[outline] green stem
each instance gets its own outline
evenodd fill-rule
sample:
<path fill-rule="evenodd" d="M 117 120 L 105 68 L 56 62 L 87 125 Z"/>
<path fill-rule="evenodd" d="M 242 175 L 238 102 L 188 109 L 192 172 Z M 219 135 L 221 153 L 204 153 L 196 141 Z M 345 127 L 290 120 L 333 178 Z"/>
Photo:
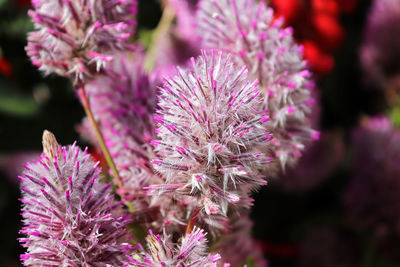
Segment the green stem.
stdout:
<path fill-rule="evenodd" d="M 372 267 L 374 266 L 375 254 L 376 239 L 374 235 L 372 234 L 367 240 L 364 248 L 361 266 L 364 267 Z"/>
<path fill-rule="evenodd" d="M 147 53 L 144 64 L 144 68 L 148 71 L 151 71 L 154 67 L 156 61 L 157 55 L 158 45 L 162 39 L 167 34 L 170 27 L 173 21 L 175 16 L 175 12 L 174 8 L 170 5 L 166 4 L 165 8 L 164 8 L 162 16 L 158 25 L 153 34 L 153 41 L 152 39 L 151 45 Z"/>

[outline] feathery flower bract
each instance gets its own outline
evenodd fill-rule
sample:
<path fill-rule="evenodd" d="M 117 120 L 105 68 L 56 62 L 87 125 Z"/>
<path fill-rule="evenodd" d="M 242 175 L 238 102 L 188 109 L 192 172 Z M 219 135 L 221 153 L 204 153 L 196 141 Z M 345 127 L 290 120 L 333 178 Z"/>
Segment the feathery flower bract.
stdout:
<path fill-rule="evenodd" d="M 246 65 L 252 78 L 258 78 L 263 93 L 264 103 L 263 109 L 269 110 L 271 119 L 269 123 L 269 129 L 274 136 L 273 144 L 276 158 L 282 167 L 287 163 L 295 162 L 303 150 L 306 143 L 313 139 L 318 139 L 318 132 L 311 129 L 310 114 L 312 105 L 314 101 L 311 95 L 313 84 L 310 79 L 310 73 L 307 69 L 302 54 L 302 48 L 295 43 L 291 28 L 282 28 L 283 21 L 279 20 L 273 21 L 273 10 L 266 7 L 264 2 L 257 3 L 253 0 L 201 0 L 197 17 L 198 31 L 204 46 L 208 48 L 219 49 L 234 55 L 233 59 Z M 271 166 L 266 166 L 271 173 Z"/>
<path fill-rule="evenodd" d="M 35 9 L 27 12 L 35 24 L 36 30 L 29 34 L 26 50 L 33 64 L 37 66 L 46 74 L 54 73 L 70 78 L 75 82 L 83 82 L 104 68 L 105 65 L 113 59 L 112 55 L 113 51 L 131 49 L 131 45 L 126 41 L 133 33 L 133 27 L 136 22 L 133 17 L 137 10 L 137 0 L 90 0 L 86 1 L 78 0 L 32 0 Z"/>
<path fill-rule="evenodd" d="M 207 252 L 206 235 L 202 229 L 194 228 L 192 232 L 183 237 L 179 245 L 174 244 L 169 236 L 165 232 L 161 235 L 155 235 L 151 230 L 146 239 L 149 252 L 142 249 L 141 253 L 135 255 L 131 260 L 132 266 L 143 267 L 156 267 L 169 266 L 192 267 L 217 267 L 217 264 L 221 257 L 217 254 L 208 254 Z"/>
<path fill-rule="evenodd" d="M 43 138 L 44 151 L 39 161 L 34 161 L 26 164 L 26 170 L 20 178 L 22 182 L 21 189 L 23 193 L 23 201 L 22 215 L 24 219 L 24 226 L 20 232 L 27 237 L 20 238 L 22 245 L 27 248 L 27 253 L 20 256 L 25 266 L 122 266 L 129 259 L 124 255 L 132 250 L 125 227 L 129 222 L 125 216 L 120 215 L 122 208 L 120 202 L 114 202 L 111 192 L 110 184 L 105 185 L 100 183 L 100 170 L 98 163 L 94 163 L 89 155 L 74 145 L 67 147 L 60 147 L 52 134 L 45 131 Z"/>
<path fill-rule="evenodd" d="M 260 111 L 261 100 L 257 82 L 249 82 L 246 68 L 234 64 L 228 55 L 203 52 L 196 60 L 192 58 L 191 65 L 188 69 L 178 69 L 178 73 L 171 79 L 166 80 L 160 90 L 159 110 L 155 116 L 158 127 L 159 140 L 153 141 L 159 159 L 153 161 L 154 167 L 166 177 L 166 184 L 149 187 L 150 192 L 172 193 L 190 196 L 196 196 L 204 212 L 209 215 L 216 214 L 226 215 L 229 204 L 249 206 L 249 191 L 265 183 L 256 170 L 269 163 L 270 159 L 267 155 L 252 150 L 262 143 L 268 144 L 270 137 L 263 124 L 270 119 L 265 111 Z"/>

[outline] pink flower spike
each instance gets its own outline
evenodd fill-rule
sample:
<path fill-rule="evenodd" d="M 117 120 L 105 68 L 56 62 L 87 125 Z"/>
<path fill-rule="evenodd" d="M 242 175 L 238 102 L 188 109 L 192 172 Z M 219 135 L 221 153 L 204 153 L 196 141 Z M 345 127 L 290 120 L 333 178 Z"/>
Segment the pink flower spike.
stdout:
<path fill-rule="evenodd" d="M 21 190 L 22 195 L 24 226 L 20 231 L 25 237 L 20 239 L 21 245 L 27 249 L 27 253 L 20 256 L 25 266 L 50 265 L 56 264 L 60 266 L 69 262 L 68 266 L 81 266 L 85 263 L 87 266 L 100 265 L 123 266 L 128 260 L 124 255 L 134 250 L 129 243 L 129 238 L 124 229 L 130 221 L 126 217 L 118 215 L 123 211 L 120 203 L 114 202 L 109 186 L 104 186 L 97 178 L 101 170 L 88 156 L 75 146 L 63 147 L 57 152 L 53 149 L 59 146 L 52 134 L 46 131 L 43 138 L 44 152 L 49 159 L 46 164 L 48 168 L 37 162 L 31 165 L 31 169 L 24 172 Z M 82 162 L 77 172 L 75 168 L 75 160 Z M 78 149 L 78 154 L 75 158 L 75 149 Z M 111 206 L 114 213 L 109 212 Z M 73 176 L 73 181 L 67 178 Z"/>

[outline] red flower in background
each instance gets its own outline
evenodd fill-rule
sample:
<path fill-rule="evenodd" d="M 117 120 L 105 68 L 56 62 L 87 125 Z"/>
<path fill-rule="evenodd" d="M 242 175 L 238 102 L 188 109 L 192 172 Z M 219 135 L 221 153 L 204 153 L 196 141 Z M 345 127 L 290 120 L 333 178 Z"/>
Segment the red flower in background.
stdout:
<path fill-rule="evenodd" d="M 317 43 L 316 43 L 312 41 L 306 40 L 302 42 L 302 43 L 304 47 L 304 55 L 305 57 L 308 61 L 310 65 L 315 72 L 320 75 L 324 75 L 327 74 L 333 70 L 335 64 L 333 56 L 329 53 L 323 51 L 319 48 Z"/>
<path fill-rule="evenodd" d="M 337 0 L 342 11 L 346 13 L 350 13 L 354 11 L 356 7 L 358 0 Z"/>
<path fill-rule="evenodd" d="M 266 240 L 258 240 L 258 242 L 261 247 L 261 248 L 265 255 L 272 257 L 286 259 L 293 259 L 297 257 L 299 252 L 297 246 L 293 244 L 280 244 L 272 243 Z"/>
<path fill-rule="evenodd" d="M 294 28 L 294 34 L 296 38 L 304 47 L 304 53 L 312 68 L 317 74 L 322 75 L 327 74 L 333 70 L 335 63 L 332 54 L 335 50 L 339 48 L 343 41 L 345 36 L 345 32 L 339 21 L 341 13 L 351 13 L 355 8 L 358 0 L 271 0 L 271 4 L 276 9 L 276 18 L 284 17 L 286 26 L 290 26 Z"/>
<path fill-rule="evenodd" d="M 15 0 L 13 1 L 16 6 L 21 9 L 25 9 L 30 7 L 31 5 L 31 1 L 29 0 Z"/>
<path fill-rule="evenodd" d="M 13 72 L 12 71 L 12 67 L 11 63 L 7 60 L 1 57 L 0 58 L 0 75 L 2 75 L 8 78 L 10 78 L 11 77 Z"/>

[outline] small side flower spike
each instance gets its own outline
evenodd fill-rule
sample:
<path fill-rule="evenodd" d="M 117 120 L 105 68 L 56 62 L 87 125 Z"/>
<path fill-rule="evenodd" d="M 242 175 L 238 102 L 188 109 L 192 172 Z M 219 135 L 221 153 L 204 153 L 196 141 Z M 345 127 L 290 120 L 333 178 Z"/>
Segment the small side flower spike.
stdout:
<path fill-rule="evenodd" d="M 20 238 L 21 243 L 27 250 L 26 254 L 20 255 L 24 266 L 123 266 L 128 259 L 125 255 L 131 252 L 132 248 L 125 227 L 130 221 L 122 213 L 122 207 L 120 203 L 114 201 L 111 192 L 110 184 L 104 185 L 99 182 L 100 168 L 93 161 L 86 151 L 82 151 L 74 144 L 68 147 L 60 146 L 52 133 L 45 131 L 43 135 L 43 153 L 38 161 L 26 164 L 24 174 L 19 177 L 22 181 L 21 188 L 23 197 L 21 201 L 23 205 L 22 212 L 24 226 L 20 232 L 26 237 Z"/>

